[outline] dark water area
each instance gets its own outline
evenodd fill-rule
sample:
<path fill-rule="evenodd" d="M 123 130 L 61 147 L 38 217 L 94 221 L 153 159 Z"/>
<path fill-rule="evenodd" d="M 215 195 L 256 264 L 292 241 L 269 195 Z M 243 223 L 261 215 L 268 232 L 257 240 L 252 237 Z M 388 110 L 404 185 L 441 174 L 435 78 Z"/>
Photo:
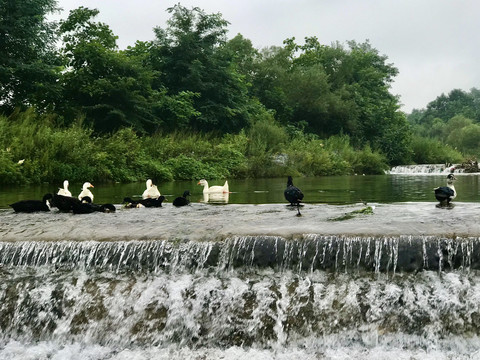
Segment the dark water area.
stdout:
<path fill-rule="evenodd" d="M 446 175 L 410 175 L 345 176 L 333 176 L 306 178 L 295 178 L 293 183 L 305 193 L 304 203 L 351 204 L 363 202 L 384 203 L 428 201 L 435 202 L 433 188 L 446 185 Z M 265 204 L 286 203 L 283 194 L 286 184 L 286 179 L 282 178 L 267 179 L 233 179 L 229 180 L 230 193 L 225 201 L 220 202 L 232 204 Z M 145 188 L 145 182 L 124 184 L 94 184 L 93 192 L 96 203 L 106 203 L 121 204 L 125 196 L 140 196 Z M 59 184 L 52 185 L 44 184 L 43 185 L 7 186 L 0 188 L 0 208 L 8 208 L 8 204 L 25 199 L 41 199 L 45 193 L 58 191 Z M 202 192 L 203 188 L 194 181 L 174 181 L 176 182 L 157 183 L 160 192 L 166 196 L 166 201 L 170 202 L 186 190 L 191 190 L 191 202 L 205 202 Z M 456 201 L 465 202 L 475 202 L 480 201 L 479 175 L 467 175 L 459 174 L 455 185 L 458 194 Z M 69 188 L 74 196 L 80 193 L 82 184 L 74 183 Z M 223 185 L 224 180 L 211 180 L 208 185 Z"/>

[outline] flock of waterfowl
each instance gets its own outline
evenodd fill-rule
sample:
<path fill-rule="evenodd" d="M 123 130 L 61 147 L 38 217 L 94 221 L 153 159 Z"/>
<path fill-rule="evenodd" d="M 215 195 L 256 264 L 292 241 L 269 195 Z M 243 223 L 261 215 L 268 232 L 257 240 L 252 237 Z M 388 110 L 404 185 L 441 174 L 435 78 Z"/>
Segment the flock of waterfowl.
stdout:
<path fill-rule="evenodd" d="M 82 189 L 78 196 L 74 197 L 68 188 L 70 183 L 66 179 L 61 187 L 56 194 L 45 194 L 42 200 L 22 200 L 9 205 L 16 212 L 24 212 L 28 213 L 45 211 L 49 211 L 54 207 L 63 212 L 72 212 L 77 214 L 81 214 L 97 212 L 114 212 L 116 209 L 113 204 L 94 204 L 94 196 L 90 189 L 94 187 L 91 183 L 87 182 L 83 184 Z M 141 198 L 135 199 L 128 197 L 124 197 L 124 207 L 128 208 L 149 207 L 162 207 L 162 204 L 165 200 L 165 196 L 161 195 L 157 186 L 153 184 L 151 179 L 146 180 L 146 188 Z M 229 193 L 228 183 L 227 180 L 223 186 L 215 186 L 209 187 L 207 181 L 203 179 L 197 183 L 203 186 L 203 194 L 225 193 Z M 190 202 L 189 198 L 190 193 L 187 189 L 182 195 L 173 200 L 173 205 L 177 207 L 188 205 Z"/>
<path fill-rule="evenodd" d="M 66 179 L 63 184 L 63 188 L 60 188 L 56 194 L 45 194 L 42 200 L 23 200 L 9 205 L 16 212 L 30 212 L 50 211 L 51 207 L 56 207 L 59 211 L 66 212 L 72 212 L 76 214 L 84 214 L 96 212 L 114 212 L 116 209 L 113 204 L 94 204 L 94 196 L 90 189 L 94 187 L 91 183 L 85 182 L 82 187 L 82 191 L 75 198 L 68 189 L 70 183 Z M 161 195 L 157 186 L 153 184 L 151 179 L 146 180 L 146 188 L 142 195 L 142 199 L 134 199 L 131 197 L 124 197 L 124 207 L 128 208 L 149 207 L 162 207 L 162 204 L 165 200 L 165 196 Z M 439 206 L 448 206 L 457 194 L 453 183 L 456 179 L 452 171 L 447 177 L 447 186 L 434 188 L 434 192 L 436 199 L 440 202 Z M 290 175 L 287 180 L 287 186 L 284 192 L 285 199 L 293 206 L 297 206 L 297 216 L 301 216 L 300 209 L 300 203 L 303 201 L 304 195 L 301 190 L 293 185 L 293 180 Z M 197 183 L 203 187 L 203 194 L 229 194 L 229 189 L 227 180 L 223 186 L 209 186 L 207 180 L 203 179 Z M 175 198 L 172 204 L 177 207 L 188 205 L 190 193 L 187 189 L 183 195 Z"/>

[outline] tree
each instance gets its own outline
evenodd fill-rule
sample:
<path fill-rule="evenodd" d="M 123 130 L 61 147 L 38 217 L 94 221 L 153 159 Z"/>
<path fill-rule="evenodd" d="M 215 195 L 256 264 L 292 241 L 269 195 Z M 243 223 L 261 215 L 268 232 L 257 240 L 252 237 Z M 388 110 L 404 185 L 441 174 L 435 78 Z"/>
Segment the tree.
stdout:
<path fill-rule="evenodd" d="M 425 123 L 430 117 L 439 118 L 446 122 L 447 122 L 456 115 L 462 115 L 475 121 L 476 122 L 480 122 L 480 99 L 477 89 L 473 88 L 469 93 L 459 89 L 453 89 L 448 95 L 442 94 L 433 101 L 427 104 L 427 106 L 422 118 L 420 121 Z"/>
<path fill-rule="evenodd" d="M 56 55 L 54 46 L 56 38 L 55 33 L 56 23 L 46 21 L 47 15 L 57 10 L 57 0 L 24 0 L 20 1 L 0 0 L 0 108 L 2 112 L 9 113 L 16 107 L 35 106 L 40 109 L 46 108 L 53 100 L 58 92 L 57 80 L 58 76 L 58 59 Z"/>
<path fill-rule="evenodd" d="M 106 24 L 92 21 L 100 11 L 81 7 L 71 11 L 67 19 L 61 22 L 60 29 L 63 36 L 64 45 L 62 51 L 65 61 L 66 71 L 63 76 L 62 83 L 64 90 L 64 105 L 63 112 L 71 121 L 77 116 L 85 114 L 87 124 L 91 125 L 98 132 L 110 132 L 126 126 L 141 132 L 154 132 L 161 124 L 161 120 L 156 115 L 154 110 L 163 97 L 157 92 L 152 91 L 151 85 L 155 73 L 143 64 L 144 57 L 135 55 L 135 51 L 118 52 L 116 42 L 117 38 Z M 140 46 L 137 52 L 141 53 Z"/>
<path fill-rule="evenodd" d="M 398 70 L 386 62 L 387 58 L 379 54 L 368 42 L 361 44 L 349 41 L 347 49 L 337 43 L 331 46 L 321 45 L 315 37 L 305 39 L 305 45 L 297 45 L 293 39 L 284 40 L 284 48 L 271 48 L 262 53 L 263 57 L 254 76 L 252 92 L 269 108 L 275 110 L 276 115 L 283 124 L 298 126 L 306 123 L 305 130 L 323 137 L 344 133 L 350 135 L 355 145 L 361 147 L 370 144 L 373 149 L 382 151 L 392 163 L 407 162 L 409 158 L 410 129 L 404 114 L 400 112 L 398 98 L 389 92 L 391 83 Z"/>
<path fill-rule="evenodd" d="M 248 39 L 244 38 L 241 34 L 237 34 L 234 38 L 230 39 L 225 45 L 225 50 L 228 51 L 232 63 L 238 73 L 244 77 L 247 84 L 250 88 L 256 69 L 256 65 L 258 64 L 260 57 L 259 51 L 253 47 L 252 42 Z"/>
<path fill-rule="evenodd" d="M 167 10 L 173 15 L 168 21 L 166 30 L 159 27 L 154 29 L 156 37 L 152 51 L 153 58 L 152 63 L 154 70 L 158 71 L 159 81 L 168 91 L 169 96 L 185 92 L 189 92 L 197 94 L 194 99 L 194 106 L 198 114 L 190 122 L 190 127 L 197 130 L 208 131 L 235 132 L 240 130 L 248 123 L 249 113 L 249 101 L 246 83 L 243 78 L 232 65 L 232 53 L 225 47 L 228 22 L 222 18 L 220 14 L 207 14 L 198 8 L 188 9 L 178 4 Z"/>

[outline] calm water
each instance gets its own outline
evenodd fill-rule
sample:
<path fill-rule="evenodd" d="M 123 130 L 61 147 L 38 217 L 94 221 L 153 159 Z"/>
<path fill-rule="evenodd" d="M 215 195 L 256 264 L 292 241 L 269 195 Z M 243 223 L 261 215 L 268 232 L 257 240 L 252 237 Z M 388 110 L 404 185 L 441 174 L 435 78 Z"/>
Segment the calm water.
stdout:
<path fill-rule="evenodd" d="M 348 204 L 362 202 L 387 203 L 417 201 L 435 202 L 433 187 L 445 186 L 446 180 L 444 175 L 379 175 L 377 176 L 340 176 L 301 178 L 294 178 L 294 184 L 303 190 L 305 203 Z M 211 202 L 215 202 L 235 204 L 251 204 L 284 203 L 283 191 L 286 185 L 286 179 L 281 178 L 273 179 L 235 179 L 229 180 L 230 193 L 227 199 L 207 199 Z M 96 203 L 109 203 L 120 204 L 125 196 L 140 196 L 146 187 L 142 182 L 126 184 L 97 184 L 93 191 Z M 8 204 L 25 199 L 41 199 L 46 192 L 57 192 L 57 187 L 62 185 L 53 186 L 46 184 L 37 186 L 26 186 L 4 187 L 0 188 L 0 208 L 8 208 Z M 196 181 L 177 181 L 157 184 L 162 194 L 166 196 L 167 202 L 171 202 L 177 196 L 181 195 L 185 189 L 191 190 L 191 202 L 205 202 L 201 188 Z M 480 202 L 479 175 L 466 175 L 458 174 L 455 185 L 458 195 L 455 201 L 468 202 Z M 77 196 L 81 189 L 81 184 L 70 184 L 71 193 Z M 209 185 L 223 185 L 223 181 L 211 181 Z"/>

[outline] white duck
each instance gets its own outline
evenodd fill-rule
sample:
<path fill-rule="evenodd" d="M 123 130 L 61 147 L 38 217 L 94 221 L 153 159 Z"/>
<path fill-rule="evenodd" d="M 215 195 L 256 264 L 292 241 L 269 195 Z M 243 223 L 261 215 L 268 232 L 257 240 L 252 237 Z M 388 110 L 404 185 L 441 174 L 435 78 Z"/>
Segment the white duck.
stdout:
<path fill-rule="evenodd" d="M 63 188 L 59 188 L 57 195 L 67 196 L 71 197 L 72 195 L 71 193 L 68 189 L 69 184 L 68 180 L 65 180 L 63 183 Z"/>
<path fill-rule="evenodd" d="M 151 178 L 146 181 L 146 189 L 143 193 L 141 198 L 145 199 L 149 198 L 156 199 L 161 195 L 156 185 L 153 185 Z"/>
<path fill-rule="evenodd" d="M 87 196 L 91 198 L 92 203 L 94 198 L 93 193 L 87 188 L 92 188 L 94 187 L 91 183 L 87 182 L 85 182 L 82 187 L 82 191 L 81 192 L 78 196 L 78 199 L 81 200 L 85 197 Z"/>
<path fill-rule="evenodd" d="M 205 188 L 203 188 L 203 193 L 209 193 L 207 194 L 216 193 L 229 193 L 229 190 L 228 181 L 225 181 L 225 184 L 222 186 L 213 186 L 209 187 L 208 183 L 205 179 L 201 179 L 197 184 L 197 185 L 201 185 Z"/>

